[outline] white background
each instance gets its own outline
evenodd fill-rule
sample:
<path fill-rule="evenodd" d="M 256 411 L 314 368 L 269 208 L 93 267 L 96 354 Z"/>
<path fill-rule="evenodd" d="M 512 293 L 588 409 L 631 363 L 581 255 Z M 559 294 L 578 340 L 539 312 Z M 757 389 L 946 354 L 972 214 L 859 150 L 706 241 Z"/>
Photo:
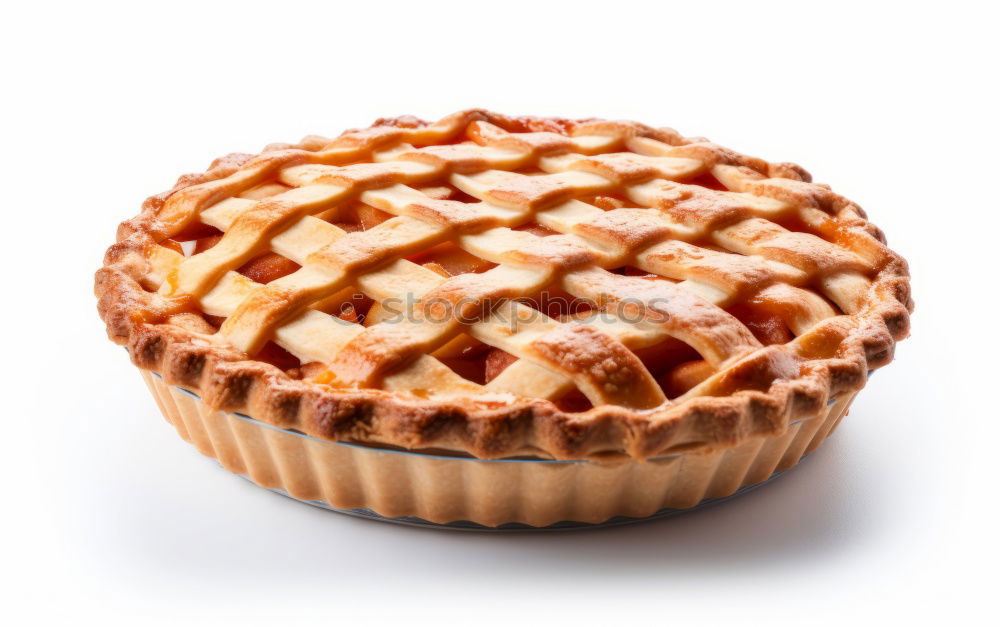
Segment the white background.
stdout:
<path fill-rule="evenodd" d="M 2 24 L 3 226 L 3 412 L 0 612 L 8 625 L 97 618 L 110 625 L 152 622 L 283 624 L 292 620 L 371 624 L 389 618 L 420 624 L 718 623 L 763 625 L 995 620 L 998 548 L 996 283 L 998 228 L 997 18 L 989 3 L 685 3 L 525 3 L 473 0 L 455 4 L 360 2 L 76 3 L 6 7 Z M 503 536 L 432 532 L 352 519 L 294 504 L 222 471 L 179 439 L 160 417 L 123 350 L 106 341 L 91 292 L 92 277 L 119 221 L 136 214 L 143 197 L 169 187 L 179 173 L 202 170 L 217 155 L 368 124 L 376 117 L 409 113 L 432 119 L 473 105 L 511 113 L 629 118 L 671 126 L 774 161 L 793 160 L 862 205 L 910 262 L 916 306 L 912 338 L 898 346 L 897 362 L 878 374 L 833 439 L 799 468 L 763 490 L 724 506 L 676 519 L 604 532 Z"/>

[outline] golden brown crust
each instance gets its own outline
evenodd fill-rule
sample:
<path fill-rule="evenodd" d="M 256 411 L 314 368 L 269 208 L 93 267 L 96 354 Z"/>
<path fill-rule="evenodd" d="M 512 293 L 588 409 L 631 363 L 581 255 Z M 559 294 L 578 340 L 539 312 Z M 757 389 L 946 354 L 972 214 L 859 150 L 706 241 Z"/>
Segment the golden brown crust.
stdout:
<path fill-rule="evenodd" d="M 147 199 L 139 216 L 122 224 L 95 281 L 98 308 L 111 340 L 126 347 L 136 366 L 158 373 L 169 383 L 193 390 L 217 409 L 244 413 L 274 425 L 330 439 L 385 443 L 410 448 L 437 447 L 462 450 L 483 458 L 533 453 L 561 458 L 580 458 L 622 452 L 636 459 L 699 446 L 729 446 L 752 435 L 780 432 L 793 419 L 819 414 L 830 398 L 863 388 L 867 372 L 891 361 L 895 342 L 907 336 L 912 306 L 906 261 L 884 246 L 884 235 L 866 220 L 860 208 L 822 186 L 811 184 L 809 174 L 793 164 L 770 164 L 697 139 L 685 139 L 670 129 L 655 129 L 635 123 L 503 116 L 485 111 L 465 111 L 438 122 L 434 128 L 477 129 L 554 134 L 534 137 L 528 149 L 562 147 L 566 136 L 591 135 L 650 139 L 674 147 L 672 156 L 699 160 L 708 168 L 724 163 L 734 181 L 722 181 L 729 188 L 817 209 L 836 218 L 837 237 L 854 243 L 854 253 L 872 252 L 870 286 L 850 305 L 854 312 L 822 320 L 788 344 L 733 353 L 719 373 L 673 404 L 646 411 L 605 404 L 581 413 L 564 412 L 549 400 L 525 398 L 428 398 L 375 389 L 342 389 L 293 379 L 274 366 L 248 358 L 245 352 L 214 342 L 184 316 L 197 311 L 189 297 L 160 298 L 149 285 L 150 253 L 157 244 L 192 220 L 165 203 L 179 193 L 220 200 L 225 196 L 211 185 L 235 174 L 259 182 L 294 164 L 308 163 L 312 153 L 325 147 L 370 150 L 398 142 L 402 129 L 422 129 L 430 125 L 411 117 L 378 120 L 371 128 L 347 132 L 335 141 L 309 137 L 297 146 L 271 145 L 259 156 L 232 154 L 217 160 L 203 174 L 182 176 L 172 190 Z M 491 196 L 503 206 L 516 206 L 567 195 L 566 189 L 526 190 L 510 185 Z M 589 159 L 575 167 L 627 181 L 646 176 L 631 163 L 616 164 L 610 159 Z M 774 246 L 795 252 L 798 233 L 783 233 Z M 557 359 L 550 341 L 542 340 L 546 358 Z M 836 262 L 839 268 L 853 268 L 857 255 Z M 527 140 L 510 135 L 496 139 L 497 144 Z M 578 355 L 592 371 L 593 355 Z M 821 245 L 809 240 L 802 247 Z M 492 126 L 475 126 L 477 120 Z"/>

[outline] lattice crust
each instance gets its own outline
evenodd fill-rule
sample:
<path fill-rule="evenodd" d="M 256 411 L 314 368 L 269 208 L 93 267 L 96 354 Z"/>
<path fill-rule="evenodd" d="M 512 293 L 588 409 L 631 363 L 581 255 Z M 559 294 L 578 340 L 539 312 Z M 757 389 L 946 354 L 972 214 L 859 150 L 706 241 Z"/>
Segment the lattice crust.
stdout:
<path fill-rule="evenodd" d="M 128 346 L 135 364 L 198 392 L 214 406 L 322 437 L 462 450 L 484 457 L 531 453 L 563 458 L 624 453 L 639 458 L 682 448 L 733 443 L 752 434 L 779 432 L 791 419 L 816 415 L 831 396 L 862 387 L 868 370 L 890 362 L 895 341 L 907 335 L 910 303 L 907 268 L 857 205 L 816 183 L 797 165 L 765 163 L 707 142 L 629 122 L 511 118 L 483 111 L 465 111 L 431 124 L 408 118 L 388 119 L 330 140 L 311 136 L 298 145 L 271 145 L 259 156 L 233 155 L 217 160 L 205 174 L 182 177 L 173 190 L 147 200 L 139 217 L 124 223 L 96 278 L 99 307 L 112 339 Z M 680 345 L 701 357 L 686 367 L 702 374 L 670 400 L 649 367 L 649 357 Z M 471 381 L 447 364 L 449 358 L 484 344 L 509 364 L 488 381 Z M 552 317 L 523 302 L 548 289 L 595 303 L 592 310 Z M 366 324 L 326 313 L 327 304 L 353 289 L 375 302 Z M 269 251 L 294 270 L 259 283 L 238 269 Z M 473 255 L 482 270 L 451 275 L 432 259 L 442 245 Z M 765 312 L 770 322 L 788 328 L 788 338 L 763 342 L 739 308 Z M 270 341 L 311 367 L 287 372 L 256 358 Z M 211 226 L 222 233 L 208 249 L 182 252 L 173 239 Z M 359 206 L 389 218 L 349 229 L 338 218 Z M 593 407 L 585 411 L 560 410 L 560 399 L 582 394 Z M 398 302 L 413 303 L 403 320 L 376 317 Z"/>

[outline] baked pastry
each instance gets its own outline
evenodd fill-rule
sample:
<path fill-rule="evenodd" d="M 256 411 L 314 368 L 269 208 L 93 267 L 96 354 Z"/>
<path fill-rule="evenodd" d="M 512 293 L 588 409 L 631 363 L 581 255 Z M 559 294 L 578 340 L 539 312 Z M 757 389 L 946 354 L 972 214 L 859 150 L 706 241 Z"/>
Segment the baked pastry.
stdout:
<path fill-rule="evenodd" d="M 561 509 L 525 514 L 523 506 L 498 503 L 500 514 L 479 503 L 439 514 L 420 510 L 433 496 L 383 495 L 380 514 L 418 516 L 436 522 L 463 519 L 487 524 L 555 522 L 567 514 L 594 523 L 609 515 L 643 515 L 677 504 L 666 497 L 671 480 L 649 460 L 681 460 L 701 473 L 705 490 L 681 499 L 683 506 L 768 476 L 823 440 L 873 370 L 891 361 L 895 342 L 907 335 L 910 300 L 907 266 L 858 207 L 792 164 L 768 162 L 666 129 L 625 122 L 514 117 L 472 109 L 429 124 L 411 117 L 378 120 L 371 128 L 266 147 L 260 155 L 232 154 L 217 160 L 202 174 L 183 176 L 172 190 L 148 199 L 138 217 L 123 223 L 95 279 L 100 311 L 111 339 L 126 347 L 182 435 L 205 432 L 203 450 L 244 475 L 270 463 L 258 482 L 339 507 L 370 507 L 364 497 L 337 501 L 345 486 L 323 479 L 315 461 L 293 468 L 303 453 L 265 442 L 267 462 L 236 431 L 253 427 L 335 451 L 333 441 L 360 444 L 352 452 L 408 450 L 473 461 L 506 458 L 572 460 L 582 467 L 652 474 L 664 485 L 639 508 L 625 501 L 596 512 Z M 508 464 L 490 483 L 508 483 L 509 500 L 527 489 L 523 466 Z M 723 478 L 717 465 L 700 463 L 740 450 L 744 459 Z M 437 501 L 475 503 L 475 487 L 466 485 Z M 767 448 L 773 461 L 748 471 Z M 377 468 L 357 482 L 379 483 Z M 354 464 L 325 458 L 321 464 Z"/>

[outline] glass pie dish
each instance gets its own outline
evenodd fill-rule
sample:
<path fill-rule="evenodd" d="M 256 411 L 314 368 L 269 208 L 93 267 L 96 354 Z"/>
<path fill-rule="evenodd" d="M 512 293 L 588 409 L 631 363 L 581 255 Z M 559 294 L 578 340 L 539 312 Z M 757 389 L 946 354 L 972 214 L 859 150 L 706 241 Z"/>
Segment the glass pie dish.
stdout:
<path fill-rule="evenodd" d="M 277 428 L 242 414 L 211 410 L 194 392 L 166 384 L 155 373 L 141 372 L 166 420 L 201 453 L 217 460 L 224 469 L 242 476 L 257 485 L 307 504 L 350 515 L 416 526 L 476 530 L 570 529 L 612 526 L 667 517 L 724 501 L 767 483 L 794 466 L 823 443 L 847 413 L 855 394 L 831 400 L 824 416 L 791 422 L 783 434 L 750 439 L 733 448 L 670 454 L 642 461 L 561 460 L 523 457 L 486 460 L 446 451 L 414 451 L 319 439 L 295 430 Z"/>

